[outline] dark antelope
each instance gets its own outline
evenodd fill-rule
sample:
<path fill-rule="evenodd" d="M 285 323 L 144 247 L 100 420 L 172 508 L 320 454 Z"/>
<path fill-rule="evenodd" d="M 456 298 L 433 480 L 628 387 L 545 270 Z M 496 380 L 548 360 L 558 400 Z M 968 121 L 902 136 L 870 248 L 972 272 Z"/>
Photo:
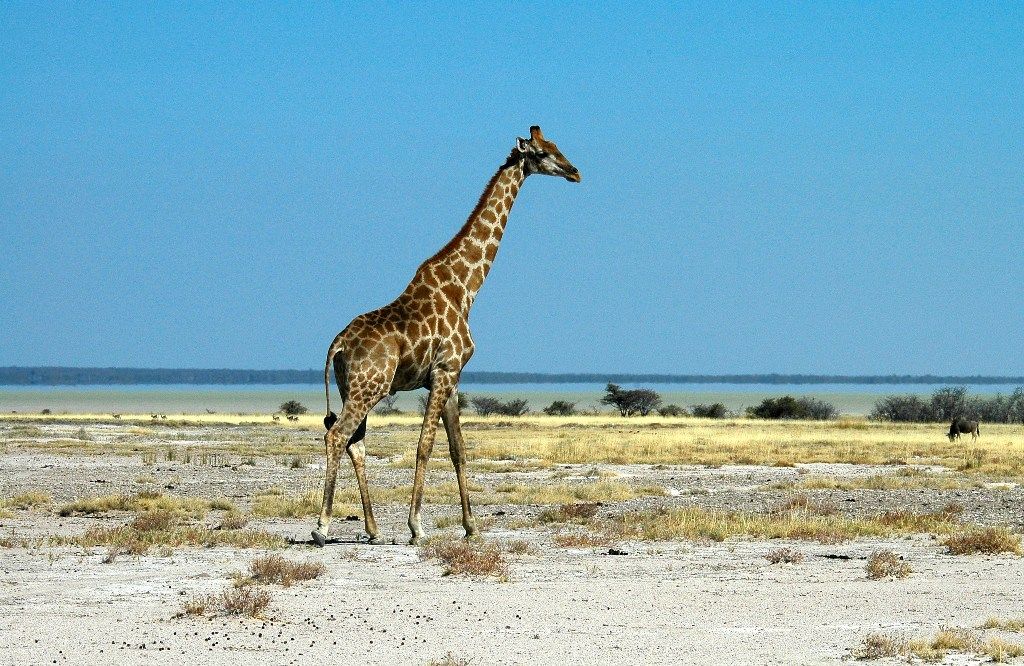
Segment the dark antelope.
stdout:
<path fill-rule="evenodd" d="M 972 439 L 976 440 L 980 436 L 979 422 L 966 420 L 961 418 L 955 418 L 952 422 L 948 433 L 948 437 L 951 442 L 960 438 L 960 435 L 969 433 L 972 435 Z"/>

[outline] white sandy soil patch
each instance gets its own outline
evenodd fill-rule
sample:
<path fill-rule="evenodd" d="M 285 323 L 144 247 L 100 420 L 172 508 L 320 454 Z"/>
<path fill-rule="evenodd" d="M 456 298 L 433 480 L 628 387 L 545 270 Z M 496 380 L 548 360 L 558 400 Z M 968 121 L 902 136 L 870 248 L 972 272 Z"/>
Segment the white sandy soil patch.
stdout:
<path fill-rule="evenodd" d="M 867 632 L 882 630 L 924 636 L 944 625 L 974 627 L 990 616 L 1020 613 L 1019 584 L 1024 578 L 1024 560 L 1012 557 L 954 557 L 941 554 L 932 539 L 922 537 L 904 540 L 861 542 L 838 546 L 737 541 L 711 545 L 625 544 L 628 555 L 610 555 L 604 549 L 545 549 L 514 562 L 511 582 L 444 577 L 436 563 L 421 561 L 414 547 L 336 545 L 320 550 L 295 545 L 284 552 L 288 558 L 322 561 L 329 571 L 323 578 L 288 588 L 269 587 L 273 598 L 266 620 L 174 618 L 189 595 L 219 591 L 257 554 L 253 551 L 180 549 L 169 557 L 120 557 L 111 564 L 65 549 L 49 558 L 20 549 L 4 551 L 0 574 L 0 663 L 173 664 L 301 663 L 423 664 L 448 652 L 486 664 L 571 663 L 817 664 L 842 662 Z M 904 580 L 868 581 L 863 558 L 880 546 L 891 548 L 911 561 L 915 574 Z M 808 554 L 799 565 L 768 565 L 764 553 L 785 544 Z"/>

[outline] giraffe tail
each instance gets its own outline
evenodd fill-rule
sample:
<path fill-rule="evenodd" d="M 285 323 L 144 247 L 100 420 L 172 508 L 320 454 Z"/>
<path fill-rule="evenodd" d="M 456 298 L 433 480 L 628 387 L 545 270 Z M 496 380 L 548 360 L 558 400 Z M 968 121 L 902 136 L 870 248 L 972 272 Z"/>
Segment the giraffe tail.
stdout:
<path fill-rule="evenodd" d="M 338 418 L 336 414 L 330 409 L 330 367 L 335 356 L 340 350 L 336 343 L 332 343 L 328 351 L 325 364 L 324 375 L 325 393 L 327 408 L 327 414 L 323 421 L 326 429 L 330 430 L 333 425 L 337 422 Z"/>

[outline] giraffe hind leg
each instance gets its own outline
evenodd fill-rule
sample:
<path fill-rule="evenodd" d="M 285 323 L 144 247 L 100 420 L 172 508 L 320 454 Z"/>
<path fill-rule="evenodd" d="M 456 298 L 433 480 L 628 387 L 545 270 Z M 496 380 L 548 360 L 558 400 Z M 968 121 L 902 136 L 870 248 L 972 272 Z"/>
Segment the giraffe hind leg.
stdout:
<path fill-rule="evenodd" d="M 366 418 L 364 417 L 359 427 L 349 440 L 347 446 L 347 451 L 353 466 L 357 480 L 364 517 L 364 526 L 370 543 L 377 543 L 379 532 L 373 514 L 365 471 L 365 446 L 364 442 L 366 430 Z"/>
<path fill-rule="evenodd" d="M 331 521 L 335 488 L 342 447 L 352 440 L 361 429 L 364 433 L 363 421 L 372 405 L 347 401 L 337 422 L 333 424 L 324 437 L 327 461 L 325 473 L 324 492 L 322 506 L 316 529 L 312 531 L 312 537 L 315 544 L 321 547 L 325 544 Z"/>

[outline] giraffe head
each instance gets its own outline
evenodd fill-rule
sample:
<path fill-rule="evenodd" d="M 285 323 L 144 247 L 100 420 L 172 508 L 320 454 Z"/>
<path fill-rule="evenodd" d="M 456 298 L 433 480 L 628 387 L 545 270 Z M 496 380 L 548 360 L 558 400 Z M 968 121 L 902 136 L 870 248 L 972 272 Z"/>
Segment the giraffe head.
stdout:
<path fill-rule="evenodd" d="M 580 182 L 581 176 L 578 170 L 567 160 L 554 143 L 545 139 L 539 126 L 531 126 L 531 139 L 517 138 L 517 149 L 523 157 L 525 173 L 530 174 L 535 173 L 562 177 L 572 182 Z"/>

